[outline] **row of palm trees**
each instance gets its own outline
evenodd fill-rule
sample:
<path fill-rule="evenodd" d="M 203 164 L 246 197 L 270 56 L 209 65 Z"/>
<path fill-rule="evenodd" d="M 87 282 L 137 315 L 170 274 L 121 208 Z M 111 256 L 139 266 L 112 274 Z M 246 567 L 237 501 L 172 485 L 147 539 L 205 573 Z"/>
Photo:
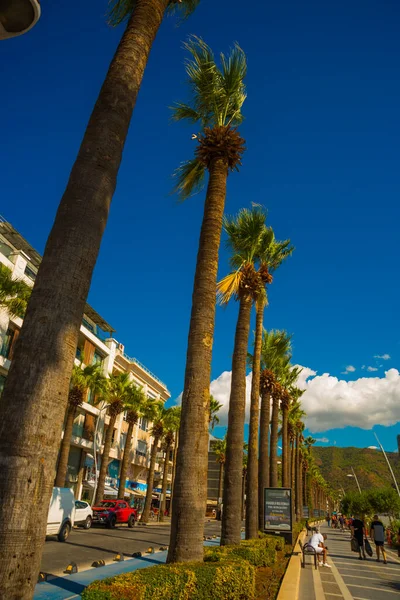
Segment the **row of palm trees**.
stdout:
<path fill-rule="evenodd" d="M 69 386 L 82 315 L 107 218 L 131 118 L 151 48 L 161 23 L 167 14 L 177 12 L 186 19 L 201 0 L 111 0 L 110 21 L 114 26 L 126 21 L 126 28 L 111 63 L 89 121 L 43 255 L 0 404 L 0 539 L 0 597 L 12 597 L 16 589 L 20 598 L 31 598 L 39 568 L 59 440 L 68 400 Z M 202 560 L 204 513 L 207 491 L 207 459 L 209 416 L 209 390 L 214 327 L 218 256 L 223 222 L 228 174 L 239 169 L 246 143 L 237 130 L 243 119 L 242 109 L 246 96 L 244 80 L 247 69 L 245 54 L 238 45 L 217 63 L 212 51 L 202 39 L 192 36 L 185 46 L 190 55 L 186 65 L 190 96 L 187 102 L 176 104 L 172 114 L 175 120 L 183 119 L 198 127 L 194 157 L 178 169 L 176 191 L 183 200 L 200 189 L 208 176 L 207 186 L 194 281 L 173 500 L 171 538 L 168 561 Z M 254 380 L 248 460 L 248 479 L 254 483 L 257 478 L 258 393 L 258 367 L 263 308 L 266 302 L 265 287 L 271 280 L 271 273 L 291 251 L 290 244 L 277 243 L 270 228 L 261 229 L 256 254 L 252 252 L 245 239 L 235 236 L 235 224 L 225 221 L 227 233 L 231 229 L 232 265 L 234 272 L 219 287 L 221 301 L 236 297 L 240 308 L 235 340 L 226 459 L 226 481 L 224 497 L 223 543 L 236 543 L 240 530 L 236 512 L 240 497 L 244 412 L 244 380 L 252 304 L 257 306 L 257 333 L 253 361 Z M 250 493 L 253 508 L 249 512 L 248 535 L 254 534 L 257 523 L 254 494 Z M 31 504 L 31 498 L 41 496 L 43 501 Z M 267 260 L 263 261 L 261 247 L 266 252 Z M 115 410 L 119 410 L 117 395 Z"/>
<path fill-rule="evenodd" d="M 153 438 L 148 475 L 148 484 L 142 522 L 148 522 L 150 512 L 157 454 L 160 448 L 160 443 L 164 444 L 165 453 L 162 486 L 162 509 L 160 519 L 164 518 L 170 452 L 175 440 L 175 436 L 179 426 L 180 408 L 174 407 L 166 409 L 161 401 L 147 397 L 142 388 L 133 383 L 129 374 L 124 372 L 114 373 L 106 377 L 99 364 L 85 365 L 84 361 L 79 365 L 74 365 L 71 377 L 63 439 L 61 445 L 55 482 L 55 486 L 64 487 L 66 478 L 71 437 L 75 418 L 78 410 L 89 393 L 95 405 L 107 412 L 109 420 L 106 429 L 94 502 L 96 504 L 103 499 L 114 428 L 118 416 L 124 411 L 128 425 L 123 456 L 120 469 L 118 497 L 123 499 L 125 495 L 125 487 L 131 460 L 131 451 L 134 428 L 140 417 L 152 423 L 151 434 Z M 97 442 L 94 438 L 94 453 Z"/>

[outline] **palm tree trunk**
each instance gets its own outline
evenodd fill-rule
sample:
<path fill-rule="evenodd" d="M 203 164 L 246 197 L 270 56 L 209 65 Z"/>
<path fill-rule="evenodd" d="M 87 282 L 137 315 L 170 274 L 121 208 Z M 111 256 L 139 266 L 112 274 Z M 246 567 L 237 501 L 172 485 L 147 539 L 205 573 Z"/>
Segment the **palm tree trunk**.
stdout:
<path fill-rule="evenodd" d="M 221 517 L 221 503 L 220 499 L 222 499 L 223 491 L 223 485 L 224 467 L 224 463 L 220 462 L 219 476 L 218 495 L 217 514 L 217 518 L 220 519 Z"/>
<path fill-rule="evenodd" d="M 290 480 L 292 492 L 291 493 L 291 498 L 292 512 L 293 518 L 295 515 L 295 472 L 296 464 L 295 441 L 296 440 L 292 439 L 291 444 L 291 478 Z"/>
<path fill-rule="evenodd" d="M 147 488 L 146 495 L 145 504 L 141 519 L 141 522 L 148 523 L 149 518 L 152 499 L 153 490 L 154 482 L 154 476 L 155 468 L 157 453 L 159 442 L 159 437 L 155 437 L 154 442 L 152 447 L 150 464 L 148 476 L 147 481 Z"/>
<path fill-rule="evenodd" d="M 299 520 L 300 510 L 299 511 L 300 503 L 300 489 L 299 485 L 300 471 L 300 464 L 299 441 L 299 435 L 297 432 L 296 437 L 295 463 L 295 510 L 296 520 Z"/>
<path fill-rule="evenodd" d="M 277 458 L 278 440 L 279 418 L 279 397 L 274 394 L 273 397 L 272 410 L 271 427 L 270 450 L 270 487 L 278 487 L 278 471 Z"/>
<path fill-rule="evenodd" d="M 179 430 L 177 430 L 175 436 L 175 445 L 173 457 L 173 470 L 172 472 L 171 491 L 170 506 L 169 513 L 171 516 L 172 512 L 173 500 L 174 495 L 174 491 L 176 472 L 177 452 L 179 444 Z"/>
<path fill-rule="evenodd" d="M 209 179 L 199 244 L 192 300 L 192 306 L 182 403 L 182 413 L 179 432 L 180 440 L 177 456 L 177 465 L 171 526 L 171 536 L 167 562 L 202 561 L 203 557 L 204 518 L 206 509 L 207 494 L 209 401 L 209 389 L 214 331 L 216 288 L 219 250 L 226 193 L 226 185 L 228 166 L 224 158 L 213 159 L 209 169 Z"/>
<path fill-rule="evenodd" d="M 166 445 L 166 455 L 164 461 L 164 467 L 162 485 L 162 500 L 161 502 L 159 520 L 164 522 L 164 515 L 166 507 L 166 501 L 168 477 L 169 459 L 171 444 Z"/>
<path fill-rule="evenodd" d="M 242 495 L 241 490 L 243 467 L 243 450 L 246 392 L 246 367 L 252 300 L 245 296 L 240 301 L 238 320 L 236 328 L 232 367 L 232 376 L 228 420 L 226 454 L 221 541 L 221 545 L 239 544 L 241 539 L 241 523 L 238 517 L 241 510 Z"/>
<path fill-rule="evenodd" d="M 32 597 L 39 570 L 46 529 L 48 508 L 53 485 L 57 456 L 67 401 L 70 376 L 76 350 L 80 325 L 91 280 L 116 183 L 117 175 L 132 114 L 152 44 L 170 0 L 138 0 L 109 69 L 90 119 L 50 234 L 28 306 L 0 405 L 0 540 L 0 598 L 12 598 L 18 589 L 18 597 L 22 600 Z M 40 496 L 40 503 L 31 501 Z"/>
<path fill-rule="evenodd" d="M 252 365 L 252 379 L 248 447 L 248 458 L 246 483 L 247 487 L 246 494 L 246 539 L 249 539 L 258 537 L 258 527 L 259 513 L 258 504 L 259 500 L 258 493 L 258 438 L 259 422 L 260 400 L 260 367 L 262 340 L 264 307 L 262 303 L 257 303 L 255 337 L 253 358 Z"/>
<path fill-rule="evenodd" d="M 282 409 L 282 487 L 289 487 L 289 468 L 288 461 L 289 457 L 288 438 L 288 408 L 286 404 L 283 404 Z"/>
<path fill-rule="evenodd" d="M 65 424 L 64 435 L 61 444 L 58 466 L 54 486 L 57 487 L 64 487 L 65 484 L 68 466 L 68 460 L 70 449 L 71 439 L 74 421 L 76 413 L 76 406 L 70 405 L 67 410 L 67 416 Z"/>
<path fill-rule="evenodd" d="M 241 526 L 241 522 L 245 519 L 245 500 L 246 484 L 247 474 L 243 473 L 242 477 L 241 496 L 241 520 L 240 524 Z"/>
<path fill-rule="evenodd" d="M 259 479 L 259 529 L 263 531 L 264 525 L 264 489 L 270 486 L 269 444 L 270 409 L 270 396 L 268 392 L 263 392 L 261 401 L 260 422 L 259 460 L 259 471 L 258 475 Z"/>
<path fill-rule="evenodd" d="M 104 498 L 105 481 L 107 474 L 107 472 L 112 441 L 112 436 L 116 419 L 116 415 L 111 415 L 108 427 L 107 427 L 103 450 L 101 458 L 101 463 L 98 480 L 95 499 L 95 506 Z"/>
<path fill-rule="evenodd" d="M 299 520 L 301 520 L 303 513 L 303 469 L 301 455 L 299 458 L 299 499 L 298 512 Z"/>
<path fill-rule="evenodd" d="M 121 466 L 119 487 L 118 494 L 118 498 L 123 499 L 125 495 L 126 481 L 129 467 L 131 460 L 131 450 L 133 431 L 135 423 L 134 421 L 129 421 L 126 439 L 123 457 Z"/>

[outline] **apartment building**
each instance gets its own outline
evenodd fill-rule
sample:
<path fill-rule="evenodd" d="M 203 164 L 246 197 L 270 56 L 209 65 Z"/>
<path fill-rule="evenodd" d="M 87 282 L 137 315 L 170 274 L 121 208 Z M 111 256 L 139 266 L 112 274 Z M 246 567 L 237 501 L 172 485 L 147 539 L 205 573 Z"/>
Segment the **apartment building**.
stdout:
<path fill-rule="evenodd" d="M 130 373 L 132 381 L 141 386 L 148 396 L 166 402 L 170 396 L 167 386 L 154 374 L 138 360 L 127 355 L 123 346 L 114 336 L 115 330 L 87 303 L 81 325 L 76 354 L 76 364 L 82 364 L 83 359 L 87 364 L 100 363 L 105 374 L 124 371 Z M 89 392 L 84 403 L 78 410 L 72 433 L 66 485 L 74 488 L 76 498 L 92 499 L 96 475 L 102 452 L 105 430 L 109 422 L 106 407 L 95 403 Z M 131 448 L 125 448 L 126 434 L 128 426 L 125 420 L 125 414 L 120 414 L 115 425 L 106 485 L 105 496 L 109 497 L 116 496 L 119 480 L 120 465 L 125 451 L 130 451 L 131 463 L 126 484 L 126 493 L 134 504 L 141 506 L 147 490 L 147 478 L 153 439 L 150 434 L 151 424 L 142 418 L 135 427 Z M 11 270 L 13 278 L 21 279 L 29 285 L 33 285 L 42 258 L 30 245 L 9 223 L 0 217 L 0 262 Z M 5 310 L 0 309 L 0 393 L 3 387 L 12 360 L 14 347 L 22 324 L 22 318 L 10 316 Z M 155 499 L 159 495 L 162 475 L 163 452 L 159 453 L 160 464 L 156 464 L 156 476 L 154 493 Z M 172 470 L 171 466 L 169 480 L 171 480 Z"/>

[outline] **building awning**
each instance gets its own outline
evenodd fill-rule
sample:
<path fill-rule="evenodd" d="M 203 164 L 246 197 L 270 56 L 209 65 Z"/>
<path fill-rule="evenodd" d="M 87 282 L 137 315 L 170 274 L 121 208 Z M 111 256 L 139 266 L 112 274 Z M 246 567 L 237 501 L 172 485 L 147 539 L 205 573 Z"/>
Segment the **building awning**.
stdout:
<path fill-rule="evenodd" d="M 118 494 L 118 490 L 109 486 L 105 486 L 104 491 L 104 495 L 111 496 L 115 496 L 115 498 Z M 84 487 L 94 489 L 94 483 L 90 481 L 84 481 L 83 484 Z"/>
<path fill-rule="evenodd" d="M 145 493 L 138 490 L 134 490 L 129 488 L 125 488 L 125 493 L 128 494 L 138 497 L 144 498 L 146 495 Z"/>

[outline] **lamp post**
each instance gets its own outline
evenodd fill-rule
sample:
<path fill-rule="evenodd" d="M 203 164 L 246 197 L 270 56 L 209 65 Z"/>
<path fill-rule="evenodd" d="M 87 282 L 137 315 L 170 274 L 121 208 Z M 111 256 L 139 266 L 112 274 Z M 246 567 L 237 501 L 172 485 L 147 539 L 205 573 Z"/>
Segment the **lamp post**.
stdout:
<path fill-rule="evenodd" d="M 358 489 L 360 494 L 362 493 L 361 490 L 358 479 L 352 466 L 351 468 L 352 472 L 351 474 L 347 474 L 347 477 L 354 477 L 357 484 Z"/>
<path fill-rule="evenodd" d="M 385 451 L 376 433 L 374 432 L 373 432 L 376 439 L 383 453 L 387 463 L 389 469 L 396 488 L 398 494 L 400 497 L 400 491 L 390 463 Z"/>

